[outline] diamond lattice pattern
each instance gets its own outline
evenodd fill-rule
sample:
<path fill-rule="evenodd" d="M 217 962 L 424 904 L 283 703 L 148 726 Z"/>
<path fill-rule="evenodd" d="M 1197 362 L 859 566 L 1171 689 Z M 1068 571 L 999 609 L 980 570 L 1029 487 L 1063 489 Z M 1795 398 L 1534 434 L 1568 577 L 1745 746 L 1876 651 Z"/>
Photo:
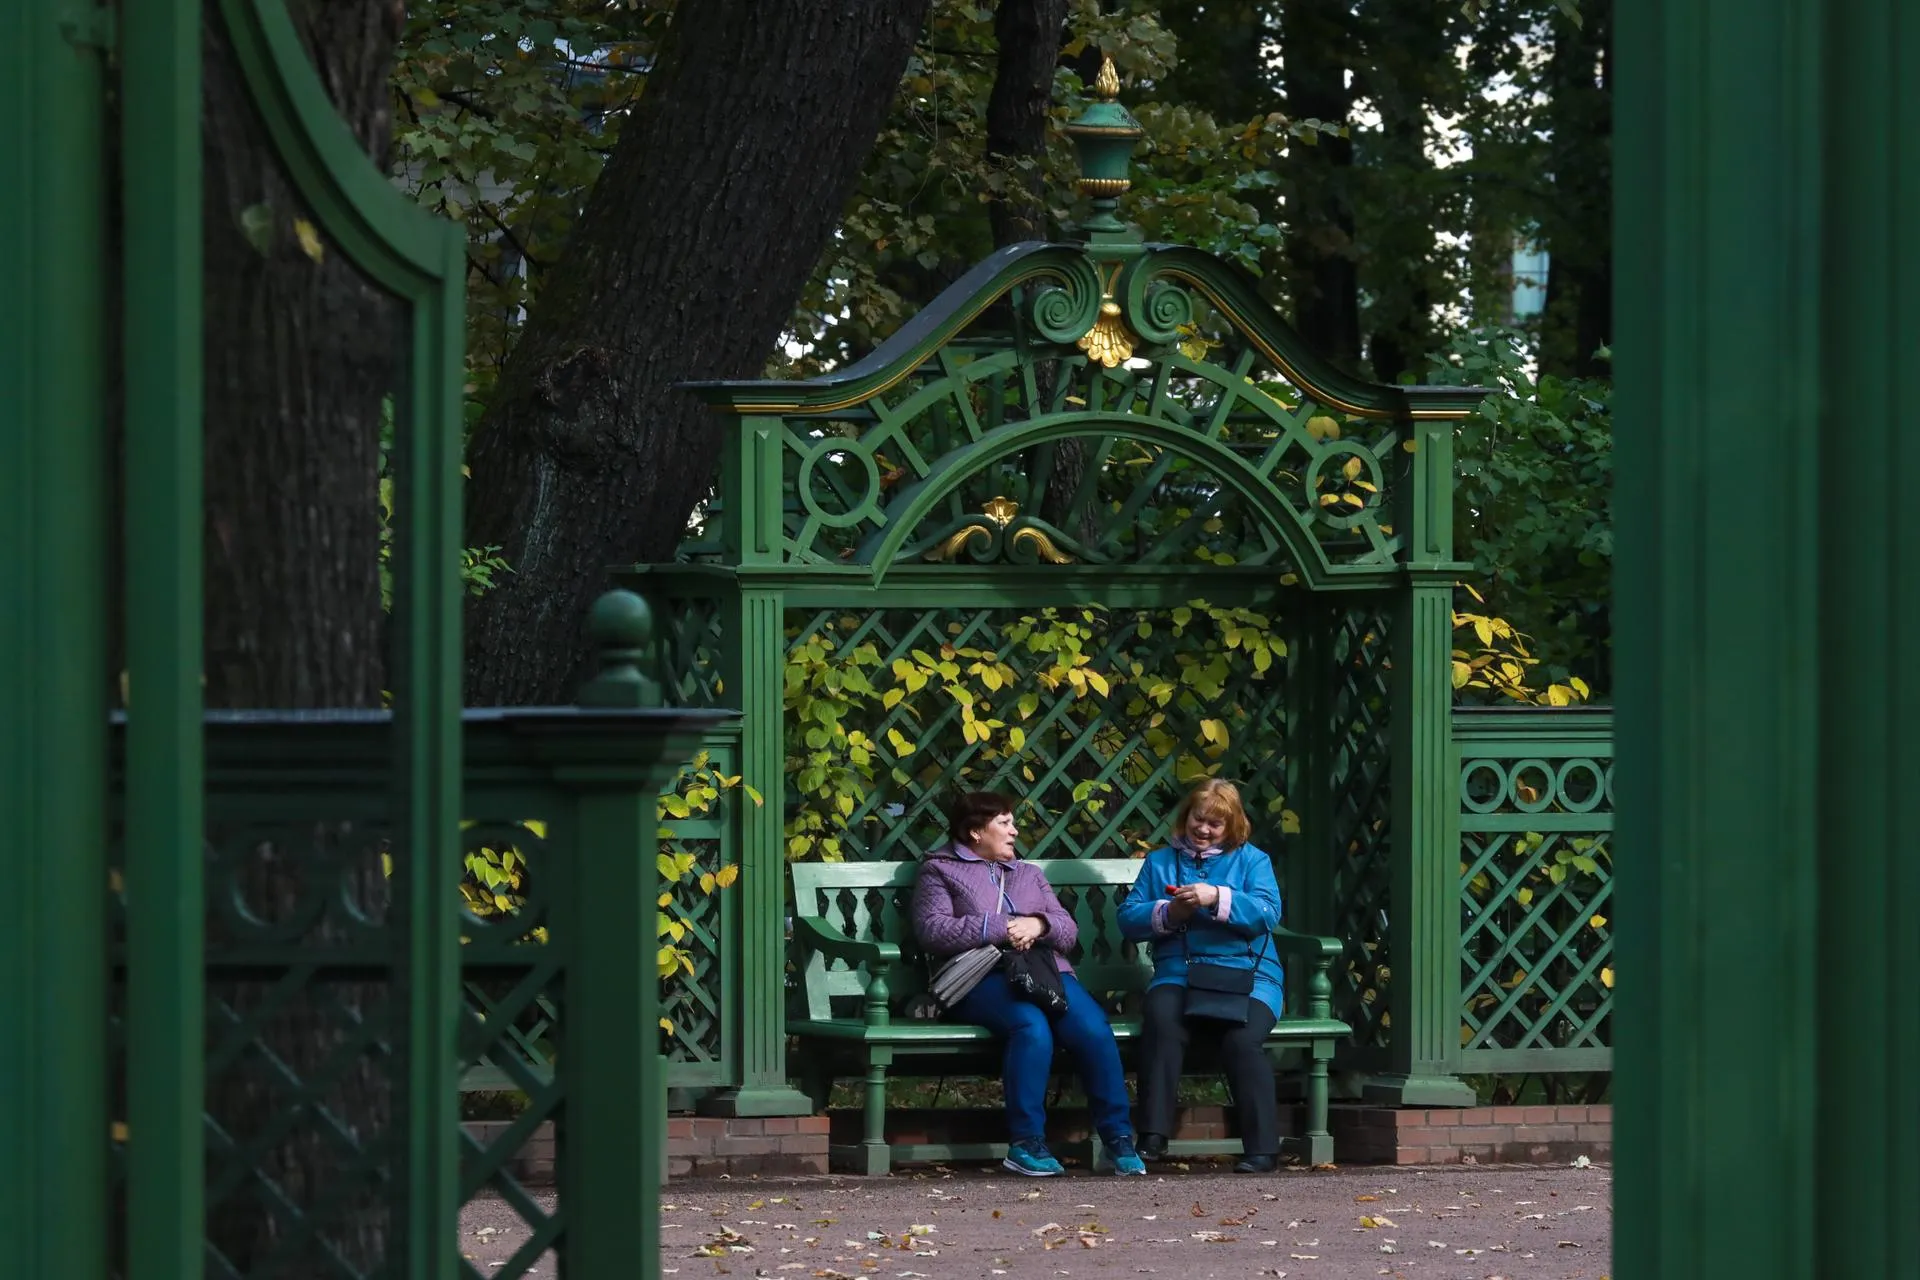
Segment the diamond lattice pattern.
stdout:
<path fill-rule="evenodd" d="M 1343 966 L 1335 973 L 1334 1014 L 1354 1028 L 1354 1044 L 1384 1047 L 1390 1031 L 1386 988 L 1391 979 L 1389 824 L 1391 752 L 1388 693 L 1390 618 L 1378 610 L 1351 610 L 1341 616 L 1333 639 L 1333 914 L 1346 950 Z"/>
<path fill-rule="evenodd" d="M 1530 758 L 1468 757 L 1462 762 L 1461 940 L 1462 1044 L 1465 1049 L 1601 1048 L 1611 1044 L 1613 938 L 1611 924 L 1612 759 L 1545 749 Z"/>

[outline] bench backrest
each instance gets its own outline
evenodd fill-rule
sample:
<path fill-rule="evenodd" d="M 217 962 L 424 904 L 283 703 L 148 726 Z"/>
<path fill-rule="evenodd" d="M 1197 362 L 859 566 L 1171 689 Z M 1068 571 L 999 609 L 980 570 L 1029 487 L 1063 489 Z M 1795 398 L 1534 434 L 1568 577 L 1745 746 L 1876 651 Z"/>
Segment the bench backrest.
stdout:
<path fill-rule="evenodd" d="M 792 863 L 795 915 L 821 918 L 854 939 L 893 942 L 901 947 L 903 961 L 888 974 L 892 1008 L 897 1012 L 907 998 L 924 990 L 930 973 L 911 931 L 910 904 L 919 862 Z M 1036 861 L 1079 928 L 1079 948 L 1069 957 L 1082 984 L 1114 1012 L 1134 1010 L 1152 975 L 1146 946 L 1121 940 L 1116 913 L 1144 862 L 1137 859 L 1061 859 Z M 862 971 L 814 954 L 801 975 L 808 1019 L 859 1018 L 866 979 Z"/>

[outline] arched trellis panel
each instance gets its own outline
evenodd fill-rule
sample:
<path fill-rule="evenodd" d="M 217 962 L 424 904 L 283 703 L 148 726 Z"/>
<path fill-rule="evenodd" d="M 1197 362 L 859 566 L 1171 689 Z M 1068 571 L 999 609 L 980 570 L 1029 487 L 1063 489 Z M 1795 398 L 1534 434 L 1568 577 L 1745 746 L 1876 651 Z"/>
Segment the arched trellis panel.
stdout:
<path fill-rule="evenodd" d="M 679 619 L 665 654 L 666 683 L 686 700 L 721 698 L 745 712 L 739 771 L 775 803 L 743 812 L 739 929 L 722 963 L 735 965 L 737 1082 L 707 1105 L 763 1113 L 809 1105 L 786 1085 L 782 928 L 789 820 L 806 808 L 789 786 L 806 726 L 786 723 L 789 653 L 870 646 L 882 670 L 938 650 L 990 655 L 1027 694 L 1023 761 L 957 732 L 960 713 L 945 704 L 908 715 L 897 700 L 862 730 L 891 777 L 834 817 L 833 853 L 872 857 L 911 856 L 936 825 L 940 795 L 953 785 L 1004 785 L 1032 805 L 1031 848 L 1041 856 L 1109 855 L 1159 831 L 1180 782 L 1162 738 L 1158 756 L 1122 696 L 1071 705 L 1013 644 L 1027 617 L 1044 610 L 1086 610 L 1085 644 L 1110 671 L 1180 658 L 1182 639 L 1169 617 L 1196 599 L 1251 611 L 1284 638 L 1282 667 L 1229 671 L 1217 695 L 1232 706 L 1234 751 L 1224 762 L 1300 827 L 1281 841 L 1293 924 L 1349 939 L 1341 1013 L 1358 1030 L 1350 1059 L 1397 1099 L 1464 1102 L 1446 1069 L 1459 1039 L 1445 1007 L 1425 1010 L 1407 978 L 1450 963 L 1458 934 L 1443 908 L 1453 883 L 1414 866 L 1454 860 L 1449 711 L 1452 429 L 1486 393 L 1476 389 L 1377 386 L 1353 380 L 1319 360 L 1238 267 L 1181 246 L 1095 243 L 1015 245 L 983 261 L 867 357 L 819 379 L 691 384 L 728 421 L 719 498 L 678 564 L 646 567 L 634 576 Z M 1440 895 L 1427 911 L 1402 906 L 1427 892 Z"/>

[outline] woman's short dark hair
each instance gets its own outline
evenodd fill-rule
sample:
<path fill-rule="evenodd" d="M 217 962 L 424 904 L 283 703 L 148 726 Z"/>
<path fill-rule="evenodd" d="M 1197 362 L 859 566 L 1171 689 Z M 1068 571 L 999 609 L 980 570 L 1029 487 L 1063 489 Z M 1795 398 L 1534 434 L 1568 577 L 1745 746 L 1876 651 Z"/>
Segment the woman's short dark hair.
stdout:
<path fill-rule="evenodd" d="M 964 844 L 970 841 L 974 832 L 982 829 L 1002 814 L 1012 814 L 1017 800 L 1006 794 L 994 791 L 961 792 L 951 803 L 948 809 L 950 838 L 957 843 Z"/>

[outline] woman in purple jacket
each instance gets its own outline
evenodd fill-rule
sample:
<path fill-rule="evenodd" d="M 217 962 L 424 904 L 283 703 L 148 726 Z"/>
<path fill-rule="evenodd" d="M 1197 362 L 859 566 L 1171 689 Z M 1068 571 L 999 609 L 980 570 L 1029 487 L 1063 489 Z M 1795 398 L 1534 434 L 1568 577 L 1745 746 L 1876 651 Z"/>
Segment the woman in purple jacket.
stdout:
<path fill-rule="evenodd" d="M 988 943 L 1021 951 L 1040 946 L 1051 952 L 1068 999 L 1065 1013 L 1052 1017 L 1017 995 L 1002 972 L 992 970 L 950 1010 L 954 1020 L 988 1027 L 1005 1041 L 1003 1088 L 1011 1140 L 1006 1169 L 1032 1177 L 1057 1176 L 1065 1170 L 1045 1146 L 1045 1095 L 1056 1043 L 1065 1048 L 1083 1080 L 1095 1125 L 1120 1175 L 1144 1175 L 1145 1167 L 1135 1150 L 1125 1078 L 1106 1013 L 1074 976 L 1064 953 L 1077 942 L 1077 926 L 1038 867 L 1018 860 L 1012 798 L 993 792 L 962 793 L 950 808 L 949 843 L 929 853 L 916 878 L 912 915 L 916 938 L 935 963 Z"/>

